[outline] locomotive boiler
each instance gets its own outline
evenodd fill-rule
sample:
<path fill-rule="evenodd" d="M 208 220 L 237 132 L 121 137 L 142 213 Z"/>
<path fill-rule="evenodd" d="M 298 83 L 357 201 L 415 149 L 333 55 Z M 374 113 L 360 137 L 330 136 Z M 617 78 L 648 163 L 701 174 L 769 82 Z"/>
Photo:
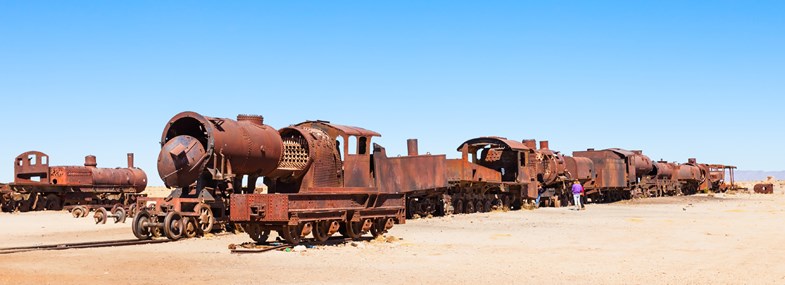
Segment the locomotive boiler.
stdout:
<path fill-rule="evenodd" d="M 654 162 L 652 172 L 641 180 L 641 186 L 647 196 L 652 197 L 682 195 L 681 185 L 678 179 L 679 165 L 675 163 L 659 160 L 661 161 Z"/>
<path fill-rule="evenodd" d="M 687 163 L 680 164 L 678 170 L 678 180 L 681 184 L 681 189 L 682 193 L 688 195 L 697 193 L 701 189 L 701 185 L 705 182 L 706 178 L 706 169 L 697 163 L 697 160 L 694 158 L 689 158 Z"/>

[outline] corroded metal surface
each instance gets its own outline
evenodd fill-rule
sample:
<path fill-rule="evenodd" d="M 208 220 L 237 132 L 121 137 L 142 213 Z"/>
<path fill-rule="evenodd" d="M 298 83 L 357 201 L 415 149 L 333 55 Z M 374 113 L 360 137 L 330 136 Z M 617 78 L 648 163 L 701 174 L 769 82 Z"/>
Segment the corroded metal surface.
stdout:
<path fill-rule="evenodd" d="M 594 169 L 594 165 L 591 159 L 584 157 L 564 156 L 566 167 L 571 179 L 577 179 L 584 182 L 593 179 L 595 171 Z"/>
<path fill-rule="evenodd" d="M 753 188 L 754 192 L 754 193 L 767 194 L 771 194 L 773 193 L 774 185 L 771 183 L 758 183 L 760 184 L 755 184 Z"/>
<path fill-rule="evenodd" d="M 237 120 L 208 117 L 192 112 L 184 112 L 174 116 L 165 127 L 161 139 L 162 150 L 159 155 L 158 162 L 159 173 L 167 186 L 185 188 L 191 186 L 205 170 L 209 168 L 213 179 L 232 179 L 241 175 L 263 176 L 275 170 L 280 162 L 283 152 L 283 142 L 276 129 L 263 124 L 262 116 L 239 115 Z"/>
<path fill-rule="evenodd" d="M 591 148 L 584 151 L 574 151 L 572 156 L 591 159 L 594 170 L 594 178 L 587 181 L 580 180 L 586 190 L 586 194 L 590 196 L 593 201 L 616 201 L 642 195 L 650 195 L 664 191 L 662 184 L 664 182 L 653 177 L 656 167 L 649 157 L 638 150 L 632 151 L 616 148 L 597 150 Z"/>
<path fill-rule="evenodd" d="M 134 232 L 140 239 L 149 238 L 152 232 L 159 228 L 170 229 L 164 216 L 203 217 L 206 208 L 217 224 L 232 222 L 243 224 L 252 230 L 250 236 L 257 241 L 263 241 L 270 231 L 277 231 L 287 242 L 296 243 L 306 235 L 313 233 L 318 242 L 338 231 L 339 225 L 345 234 L 354 239 L 367 232 L 376 235 L 388 230 L 393 223 L 405 223 L 405 192 L 447 187 L 444 169 L 445 156 L 416 155 L 388 158 L 383 147 L 371 144 L 371 139 L 380 134 L 363 128 L 333 124 L 326 121 L 309 121 L 277 130 L 264 124 L 260 116 L 241 115 L 237 120 L 207 117 L 191 112 L 185 112 L 175 116 L 165 128 L 161 143 L 162 147 L 159 157 L 159 173 L 169 187 L 178 187 L 168 199 L 146 199 L 137 204 L 146 211 L 139 221 L 145 226 L 135 228 Z M 263 176 L 267 193 L 260 193 L 256 187 L 256 179 Z"/>
<path fill-rule="evenodd" d="M 74 205 L 94 205 L 83 209 L 88 211 L 94 206 L 101 208 L 112 207 L 116 204 L 129 205 L 145 188 L 147 184 L 147 177 L 144 171 L 134 166 L 134 158 L 132 153 L 127 155 L 128 163 L 126 168 L 99 168 L 96 157 L 91 155 L 85 157 L 84 166 L 49 166 L 49 155 L 39 151 L 28 151 L 17 156 L 14 160 L 14 182 L 5 186 L 3 197 L 3 207 L 5 211 L 22 211 L 47 209 L 52 210 L 57 210 Z"/>

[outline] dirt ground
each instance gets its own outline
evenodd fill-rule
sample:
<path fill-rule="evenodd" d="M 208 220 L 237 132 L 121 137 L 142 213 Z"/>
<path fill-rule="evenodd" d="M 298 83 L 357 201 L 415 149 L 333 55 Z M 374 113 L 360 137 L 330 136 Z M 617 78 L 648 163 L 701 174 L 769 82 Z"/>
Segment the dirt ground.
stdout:
<path fill-rule="evenodd" d="M 125 247 L 18 253 L 0 255 L 0 284 L 259 284 L 271 282 L 290 284 L 370 284 L 379 283 L 402 284 L 508 284 L 529 282 L 565 284 L 785 284 L 785 196 L 780 188 L 775 195 L 750 194 L 657 198 L 602 205 L 588 205 L 586 211 L 575 211 L 568 208 L 544 208 L 532 211 L 498 212 L 415 220 L 396 226 L 389 234 L 394 242 L 369 241 L 308 249 L 304 252 L 275 251 L 259 254 L 238 255 L 228 253 L 227 244 L 249 241 L 248 236 L 228 234 L 171 243 Z M 91 219 L 73 219 L 65 212 L 38 212 L 19 214 L 0 214 L 0 247 L 131 238 L 130 223 L 94 225 Z"/>

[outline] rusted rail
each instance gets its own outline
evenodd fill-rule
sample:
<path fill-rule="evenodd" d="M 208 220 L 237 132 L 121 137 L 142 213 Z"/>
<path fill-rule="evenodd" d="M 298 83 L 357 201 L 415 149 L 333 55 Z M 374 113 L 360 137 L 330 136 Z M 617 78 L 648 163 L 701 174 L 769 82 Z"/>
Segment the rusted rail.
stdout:
<path fill-rule="evenodd" d="M 247 243 L 241 244 L 230 244 L 228 247 L 231 253 L 239 254 L 254 253 L 262 253 L 285 248 L 290 247 L 294 247 L 295 245 L 284 243 L 261 244 Z M 352 241 L 354 240 L 350 238 L 340 237 L 330 237 L 327 241 L 323 242 L 318 242 L 314 240 L 308 241 L 299 245 L 311 246 L 324 245 L 336 245 Z M 364 238 L 359 241 L 365 241 L 370 240 L 369 238 Z"/>
<path fill-rule="evenodd" d="M 237 245 L 233 244 L 229 246 L 229 248 L 231 253 L 239 254 L 252 253 L 260 253 L 267 252 L 275 250 L 292 246 L 288 244 L 270 245 L 256 245 L 251 248 L 244 247 L 241 245 Z"/>
<path fill-rule="evenodd" d="M 31 246 L 0 248 L 0 254 L 9 254 L 14 253 L 35 251 L 58 250 L 74 249 L 97 248 L 108 247 L 127 246 L 149 244 L 154 244 L 172 242 L 168 239 L 142 240 L 134 239 L 130 239 L 128 240 L 100 241 L 92 242 L 70 243 Z"/>

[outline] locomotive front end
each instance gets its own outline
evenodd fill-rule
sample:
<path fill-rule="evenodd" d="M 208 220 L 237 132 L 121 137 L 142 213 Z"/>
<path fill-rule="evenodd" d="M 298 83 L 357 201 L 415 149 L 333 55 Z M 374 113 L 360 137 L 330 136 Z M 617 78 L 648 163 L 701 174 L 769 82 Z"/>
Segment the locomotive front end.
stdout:
<path fill-rule="evenodd" d="M 168 123 L 163 132 L 161 142 L 162 147 L 158 159 L 158 172 L 167 187 L 187 188 L 195 183 L 202 177 L 208 177 L 214 180 L 229 180 L 246 175 L 259 177 L 269 173 L 276 169 L 282 156 L 283 142 L 277 130 L 264 124 L 262 116 L 238 115 L 237 120 L 208 117 L 192 112 L 184 112 L 174 116 Z"/>

